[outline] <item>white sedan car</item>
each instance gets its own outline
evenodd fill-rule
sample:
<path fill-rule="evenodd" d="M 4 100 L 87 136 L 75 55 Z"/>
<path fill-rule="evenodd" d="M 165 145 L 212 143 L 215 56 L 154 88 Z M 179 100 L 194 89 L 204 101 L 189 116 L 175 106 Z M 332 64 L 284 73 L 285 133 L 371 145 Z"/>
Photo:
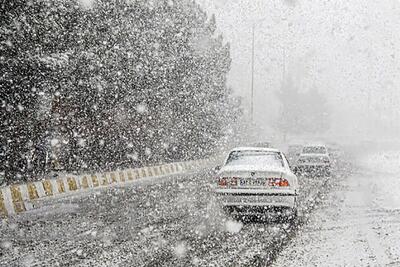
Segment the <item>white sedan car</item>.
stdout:
<path fill-rule="evenodd" d="M 231 151 L 226 159 L 224 164 L 219 170 L 217 174 L 217 184 L 216 193 L 220 202 L 228 212 L 244 215 L 248 214 L 253 215 L 262 215 L 269 211 L 273 211 L 278 215 L 290 218 L 294 218 L 297 214 L 297 207 L 298 181 L 296 176 L 291 170 L 288 162 L 283 153 L 276 149 L 266 148 L 245 147 L 243 148 L 236 148 Z"/>
<path fill-rule="evenodd" d="M 331 160 L 329 156 L 330 155 L 322 154 L 301 154 L 298 159 L 296 165 L 294 169 L 297 174 L 307 175 L 320 176 L 330 176 L 331 174 Z"/>
<path fill-rule="evenodd" d="M 303 147 L 302 152 L 299 157 L 296 164 L 295 168 L 295 172 L 301 174 L 321 176 L 330 176 L 331 172 L 331 159 L 328 153 L 328 148 L 324 145 L 308 145 Z"/>

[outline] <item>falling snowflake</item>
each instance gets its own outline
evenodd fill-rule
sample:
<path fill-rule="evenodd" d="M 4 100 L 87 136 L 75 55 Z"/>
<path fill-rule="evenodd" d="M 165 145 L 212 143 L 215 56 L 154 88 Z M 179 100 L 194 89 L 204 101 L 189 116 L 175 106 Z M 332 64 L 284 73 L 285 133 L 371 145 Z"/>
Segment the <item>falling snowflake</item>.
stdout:
<path fill-rule="evenodd" d="M 185 243 L 183 242 L 179 242 L 173 249 L 174 254 L 177 258 L 181 258 L 185 257 L 185 256 L 187 252 L 187 248 Z"/>
<path fill-rule="evenodd" d="M 86 143 L 85 139 L 81 138 L 78 140 L 78 145 L 81 147 L 85 147 L 85 141 Z"/>
<path fill-rule="evenodd" d="M 141 114 L 143 114 L 147 112 L 147 105 L 143 103 L 139 104 L 136 106 L 136 111 Z"/>
<path fill-rule="evenodd" d="M 10 249 L 12 247 L 12 243 L 10 241 L 6 240 L 4 242 L 3 240 L 0 244 L 0 247 L 4 249 Z"/>
<path fill-rule="evenodd" d="M 150 148 L 146 148 L 145 150 L 145 154 L 148 156 L 149 156 L 153 153 L 152 152 Z"/>
<path fill-rule="evenodd" d="M 52 140 L 51 138 L 50 144 L 51 142 L 51 146 L 53 146 L 53 147 L 58 145 L 59 144 L 59 140 L 55 138 L 53 138 Z"/>
<path fill-rule="evenodd" d="M 225 224 L 225 229 L 230 233 L 234 234 L 239 233 L 243 226 L 244 225 L 240 222 L 235 221 L 231 220 L 227 220 Z"/>

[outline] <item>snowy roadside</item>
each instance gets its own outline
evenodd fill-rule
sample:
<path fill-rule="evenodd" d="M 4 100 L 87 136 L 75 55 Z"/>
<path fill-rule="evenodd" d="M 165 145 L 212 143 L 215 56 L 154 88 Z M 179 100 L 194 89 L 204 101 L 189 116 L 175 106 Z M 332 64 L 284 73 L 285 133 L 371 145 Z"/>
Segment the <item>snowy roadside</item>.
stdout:
<path fill-rule="evenodd" d="M 386 152 L 368 155 L 358 159 L 359 170 L 349 177 L 344 177 L 335 181 L 335 188 L 322 202 L 320 206 L 310 219 L 309 223 L 300 230 L 298 235 L 289 246 L 282 250 L 274 266 L 400 266 L 400 260 L 400 203 L 400 198 L 398 194 L 400 187 L 400 152 Z"/>

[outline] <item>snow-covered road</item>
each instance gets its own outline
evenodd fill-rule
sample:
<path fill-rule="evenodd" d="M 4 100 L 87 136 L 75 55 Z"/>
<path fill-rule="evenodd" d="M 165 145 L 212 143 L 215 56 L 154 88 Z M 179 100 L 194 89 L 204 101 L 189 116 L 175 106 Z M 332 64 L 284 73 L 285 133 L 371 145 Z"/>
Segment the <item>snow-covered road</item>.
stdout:
<path fill-rule="evenodd" d="M 199 171 L 199 172 L 136 183 L 126 187 L 114 187 L 85 194 L 52 200 L 44 203 L 42 207 L 0 224 L 0 266 L 256 266 L 263 266 L 272 261 L 282 245 L 288 243 L 297 231 L 297 227 L 285 223 L 271 222 L 256 222 L 246 223 L 234 221 L 223 215 L 214 201 L 211 186 L 213 179 L 212 171 Z M 329 187 L 325 178 L 301 178 L 300 183 L 302 188 L 300 198 L 301 215 L 299 221 L 308 216 L 318 195 Z"/>
<path fill-rule="evenodd" d="M 324 200 L 319 208 L 314 212 L 310 222 L 306 224 L 289 246 L 283 250 L 273 266 L 400 266 L 400 153 L 392 152 L 376 153 L 360 159 L 358 171 L 352 175 L 337 181 L 335 188 Z"/>

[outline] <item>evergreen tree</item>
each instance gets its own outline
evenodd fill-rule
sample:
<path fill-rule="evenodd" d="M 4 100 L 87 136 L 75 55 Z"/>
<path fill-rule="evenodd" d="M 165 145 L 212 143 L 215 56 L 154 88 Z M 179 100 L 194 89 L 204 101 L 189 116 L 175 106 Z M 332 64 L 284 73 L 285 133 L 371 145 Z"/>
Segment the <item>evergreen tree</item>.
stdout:
<path fill-rule="evenodd" d="M 2 1 L 1 6 L 1 67 L 6 70 L 0 81 L 2 107 L 1 111 L 2 127 L 2 162 L 7 176 L 11 179 L 17 175 L 28 177 L 29 169 L 35 170 L 34 177 L 50 168 L 71 171 L 82 171 L 111 169 L 170 161 L 191 159 L 208 156 L 226 133 L 227 125 L 235 120 L 240 113 L 237 103 L 226 86 L 226 76 L 230 66 L 229 44 L 224 44 L 222 36 L 216 36 L 215 16 L 209 18 L 194 1 L 179 0 L 152 1 L 96 0 L 90 8 L 83 7 L 76 1 L 59 1 L 41 0 L 35 1 Z"/>

